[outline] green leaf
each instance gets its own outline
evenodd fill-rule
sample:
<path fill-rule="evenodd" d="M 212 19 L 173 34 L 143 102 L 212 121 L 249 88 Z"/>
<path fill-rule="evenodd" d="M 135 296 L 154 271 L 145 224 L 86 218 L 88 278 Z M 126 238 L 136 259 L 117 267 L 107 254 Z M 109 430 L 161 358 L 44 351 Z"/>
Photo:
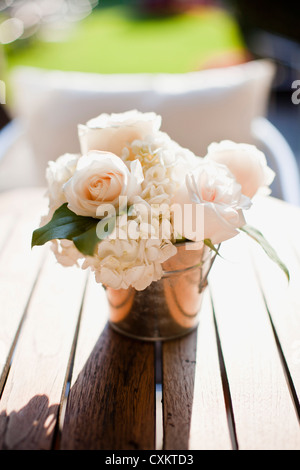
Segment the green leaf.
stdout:
<path fill-rule="evenodd" d="M 95 225 L 94 225 L 89 229 L 77 236 L 72 239 L 76 247 L 82 254 L 86 255 L 93 256 L 97 243 L 99 243 L 99 238 L 98 238 L 96 229 L 98 220 Z"/>
<path fill-rule="evenodd" d="M 207 246 L 218 255 L 221 256 L 219 252 L 219 249 L 216 248 L 212 243 L 210 239 L 204 239 L 203 243 Z M 220 245 L 217 247 L 219 248 Z"/>
<path fill-rule="evenodd" d="M 290 280 L 290 275 L 288 270 L 284 263 L 281 261 L 276 252 L 266 239 L 265 239 L 263 235 L 260 231 L 253 227 L 248 225 L 243 226 L 239 229 L 241 230 L 257 242 L 263 249 L 272 261 L 274 261 L 283 271 L 287 277 L 288 281 Z"/>
<path fill-rule="evenodd" d="M 99 241 L 96 230 L 99 219 L 92 218 L 92 217 L 78 216 L 67 207 L 67 203 L 65 203 L 55 211 L 50 222 L 44 226 L 37 229 L 33 232 L 31 246 L 42 245 L 51 240 L 58 239 L 65 239 L 72 240 L 79 251 L 85 255 L 93 256 L 96 245 Z"/>

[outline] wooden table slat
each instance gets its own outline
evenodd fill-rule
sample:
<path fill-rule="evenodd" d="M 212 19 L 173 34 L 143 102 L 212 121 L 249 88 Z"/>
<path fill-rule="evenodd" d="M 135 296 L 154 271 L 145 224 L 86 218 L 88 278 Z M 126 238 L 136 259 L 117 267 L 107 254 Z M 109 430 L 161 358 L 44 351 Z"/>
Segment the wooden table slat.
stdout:
<path fill-rule="evenodd" d="M 30 249 L 31 236 L 47 206 L 43 188 L 20 188 L 0 195 L 0 449 L 110 449 L 114 450 L 155 449 L 156 412 L 155 407 L 155 344 L 136 341 L 114 332 L 107 324 L 107 304 L 105 292 L 89 273 L 76 268 L 64 268 L 57 263 L 48 246 Z M 222 258 L 217 259 L 211 272 L 201 311 L 199 329 L 183 338 L 164 343 L 162 347 L 163 375 L 162 379 L 164 424 L 164 450 L 187 449 L 247 449 L 300 449 L 299 412 L 300 371 L 300 304 L 299 297 L 300 275 L 300 209 L 269 197 L 256 199 L 246 220 L 263 232 L 290 269 L 292 282 L 288 285 L 282 272 L 267 258 L 262 249 L 244 235 L 222 244 Z"/>
<path fill-rule="evenodd" d="M 12 233 L 15 222 L 15 218 L 14 214 L 10 213 L 5 213 L 1 214 L 0 212 L 0 254 L 5 245 L 8 240 L 11 233 Z"/>
<path fill-rule="evenodd" d="M 154 344 L 137 341 L 124 337 L 113 331 L 107 324 L 107 304 L 105 292 L 102 286 L 96 283 L 91 275 L 85 298 L 77 343 L 71 387 L 67 402 L 61 438 L 61 449 L 88 449 L 92 450 L 107 449 L 121 449 L 130 450 L 155 448 L 155 387 L 154 364 Z"/>
<path fill-rule="evenodd" d="M 203 303 L 200 313 L 199 327 L 196 331 L 186 337 L 163 344 L 163 399 L 164 421 L 164 448 L 169 450 L 180 449 L 222 449 L 227 450 L 232 448 L 227 420 L 218 358 L 218 354 L 211 303 L 208 288 L 204 296 Z"/>
<path fill-rule="evenodd" d="M 7 380 L 0 402 L 0 448 L 7 449 L 51 449 L 63 389 L 81 303 L 86 276 L 78 268 L 69 268 L 68 271 L 57 263 L 51 251 L 43 268 L 32 296 L 16 348 Z M 65 283 L 67 274 L 69 282 Z"/>
<path fill-rule="evenodd" d="M 218 259 L 211 272 L 209 280 L 229 383 L 232 399 L 239 449 L 275 449 L 280 445 L 283 449 L 300 448 L 300 433 L 296 413 L 289 392 L 280 360 L 265 304 L 260 291 L 248 250 L 248 244 L 253 242 L 242 238 L 228 241 L 223 247 L 221 253 L 224 259 Z"/>
<path fill-rule="evenodd" d="M 7 372 L 17 333 L 21 323 L 26 307 L 43 260 L 45 251 L 43 246 L 40 250 L 31 250 L 31 236 L 32 232 L 39 222 L 41 212 L 44 205 L 41 199 L 40 190 L 28 192 L 29 202 L 33 203 L 27 207 L 27 198 L 20 198 L 19 204 L 9 213 L 9 205 L 4 205 L 5 209 L 1 214 L 9 223 L 9 227 L 0 231 L 5 234 L 2 239 L 2 249 L 0 253 L 0 322 L 1 326 L 0 331 L 0 392 L 5 381 Z M 1 203 L 4 201 L 0 198 Z"/>
<path fill-rule="evenodd" d="M 262 200 L 260 205 L 264 208 L 268 200 L 269 219 L 263 217 L 263 211 L 255 209 L 251 219 L 260 226 L 262 231 L 288 267 L 290 274 L 290 282 L 288 283 L 283 273 L 261 251 L 260 247 L 253 243 L 251 247 L 251 255 L 269 312 L 288 368 L 288 372 L 291 376 L 293 386 L 298 396 L 296 406 L 299 407 L 300 391 L 300 299 L 299 291 L 300 281 L 300 208 L 284 204 L 271 198 L 267 200 Z M 282 232 L 277 229 L 278 219 L 282 227 Z M 284 227 L 289 227 L 288 231 L 284 234 Z"/>

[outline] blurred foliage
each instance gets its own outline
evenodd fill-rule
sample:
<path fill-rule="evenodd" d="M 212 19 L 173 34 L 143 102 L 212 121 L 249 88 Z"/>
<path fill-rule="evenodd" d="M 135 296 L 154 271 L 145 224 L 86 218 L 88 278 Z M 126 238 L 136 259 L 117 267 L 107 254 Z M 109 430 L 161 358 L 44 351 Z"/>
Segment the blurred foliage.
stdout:
<path fill-rule="evenodd" d="M 32 41 L 19 41 L 19 48 L 4 46 L 8 69 L 19 65 L 32 66 L 50 69 L 71 70 L 100 73 L 186 72 L 204 67 L 207 61 L 225 51 L 238 50 L 243 49 L 243 43 L 239 29 L 234 19 L 222 9 L 210 7 L 194 9 L 181 14 L 158 17 L 146 17 L 142 18 L 136 15 L 134 10 L 121 6 L 107 8 L 97 8 L 87 17 L 76 24 L 65 39 L 57 42 L 46 42 L 40 39 Z"/>
<path fill-rule="evenodd" d="M 26 44 L 29 40 L 37 38 L 48 40 L 57 40 L 77 22 L 88 16 L 98 4 L 98 0 L 0 0 L 0 44 L 11 44 L 11 48 Z"/>

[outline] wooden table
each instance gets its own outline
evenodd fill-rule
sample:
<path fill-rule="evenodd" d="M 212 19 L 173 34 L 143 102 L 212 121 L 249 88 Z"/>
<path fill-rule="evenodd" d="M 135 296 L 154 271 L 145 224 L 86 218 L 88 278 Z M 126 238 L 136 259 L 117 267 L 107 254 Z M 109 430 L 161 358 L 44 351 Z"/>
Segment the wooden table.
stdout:
<path fill-rule="evenodd" d="M 290 269 L 291 279 L 289 286 L 283 273 L 266 257 L 261 248 L 243 234 L 223 244 L 222 255 L 214 264 L 206 291 L 198 329 L 184 338 L 160 344 L 139 342 L 119 335 L 107 325 L 105 292 L 87 272 L 58 265 L 48 246 L 30 248 L 31 234 L 47 205 L 42 189 L 20 189 L 0 195 L 0 449 L 109 449 L 122 450 L 265 449 L 300 450 L 299 411 L 300 365 L 300 209 L 271 198 L 258 199 L 248 214 L 248 222 L 260 229 Z"/>

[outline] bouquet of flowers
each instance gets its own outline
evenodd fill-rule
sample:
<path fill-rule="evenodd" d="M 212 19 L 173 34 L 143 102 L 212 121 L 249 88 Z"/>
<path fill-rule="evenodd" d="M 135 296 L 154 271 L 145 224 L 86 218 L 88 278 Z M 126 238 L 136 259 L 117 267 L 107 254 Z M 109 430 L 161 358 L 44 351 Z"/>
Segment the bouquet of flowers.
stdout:
<path fill-rule="evenodd" d="M 55 161 L 50 161 L 46 171 L 48 186 L 49 208 L 48 214 L 42 218 L 40 227 L 33 232 L 32 245 L 41 245 L 50 241 L 58 262 L 65 266 L 77 265 L 84 269 L 89 268 L 94 272 L 96 281 L 114 289 L 126 289 L 131 286 L 137 290 L 143 290 L 163 275 L 162 264 L 176 254 L 178 243 L 185 241 L 194 242 L 195 246 L 203 243 L 218 253 L 218 245 L 244 231 L 258 242 L 270 257 L 288 274 L 287 269 L 260 232 L 246 224 L 244 212 L 251 207 L 253 196 L 259 192 L 268 194 L 275 174 L 267 165 L 265 155 L 254 146 L 226 141 L 211 144 L 205 156 L 199 157 L 189 150 L 182 147 L 161 130 L 161 117 L 152 112 L 144 113 L 133 110 L 118 114 L 103 114 L 78 127 L 81 154 L 64 154 Z"/>

